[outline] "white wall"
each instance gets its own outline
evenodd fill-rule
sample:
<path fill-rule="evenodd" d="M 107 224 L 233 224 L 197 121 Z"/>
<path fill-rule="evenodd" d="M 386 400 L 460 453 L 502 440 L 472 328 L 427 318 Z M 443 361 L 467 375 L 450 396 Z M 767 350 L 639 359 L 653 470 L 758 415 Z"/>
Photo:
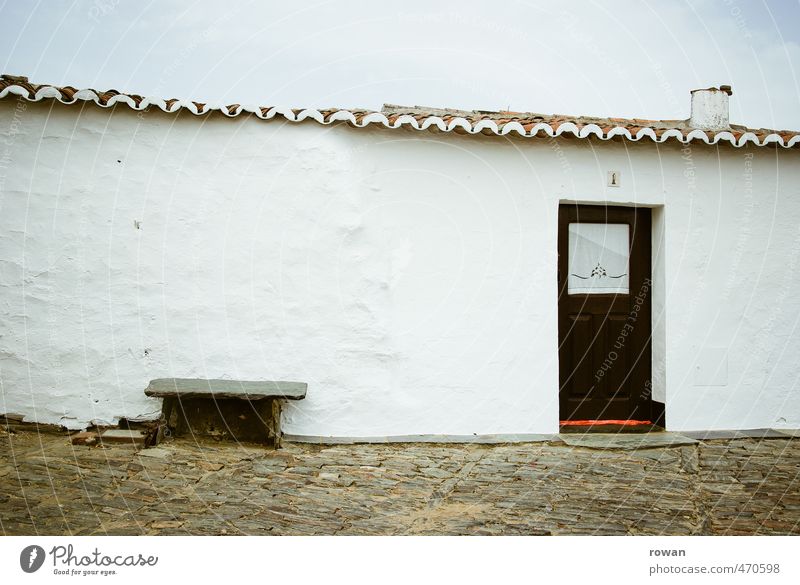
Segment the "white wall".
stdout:
<path fill-rule="evenodd" d="M 518 139 L 267 122 L 250 119 L 115 111 L 40 103 L 21 106 L 9 99 L 0 101 L 0 143 L 7 142 L 5 163 L 0 159 L 0 410 L 73 427 L 158 414 L 160 403 L 142 395 L 149 378 L 188 377 L 301 380 L 309 383 L 308 399 L 286 410 L 284 431 L 295 434 L 365 436 L 369 435 L 556 432 L 558 416 L 556 224 L 558 201 L 605 201 L 660 206 L 656 235 L 654 272 L 661 279 L 663 315 L 656 336 L 655 398 L 667 397 L 667 423 L 672 429 L 783 426 L 800 426 L 796 394 L 800 332 L 796 331 L 800 205 L 798 152 L 766 148 L 696 147 L 683 159 L 680 146 L 569 139 Z M 720 347 L 727 352 L 726 386 L 694 385 L 719 381 Z M 753 193 L 746 193 L 745 156 L 752 153 Z M 606 188 L 606 172 L 621 171 L 622 187 Z"/>

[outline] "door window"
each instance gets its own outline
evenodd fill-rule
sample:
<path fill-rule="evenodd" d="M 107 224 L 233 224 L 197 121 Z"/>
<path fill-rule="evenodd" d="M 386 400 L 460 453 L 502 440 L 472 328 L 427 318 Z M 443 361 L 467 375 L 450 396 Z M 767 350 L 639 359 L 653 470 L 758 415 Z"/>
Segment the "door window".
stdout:
<path fill-rule="evenodd" d="M 569 223 L 568 230 L 568 294 L 629 294 L 629 273 L 630 237 L 628 224 L 598 223 Z"/>

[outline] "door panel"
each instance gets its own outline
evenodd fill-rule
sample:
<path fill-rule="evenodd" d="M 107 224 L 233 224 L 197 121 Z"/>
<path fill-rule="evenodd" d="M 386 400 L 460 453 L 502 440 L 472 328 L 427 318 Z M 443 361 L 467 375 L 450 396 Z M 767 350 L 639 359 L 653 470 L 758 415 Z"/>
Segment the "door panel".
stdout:
<path fill-rule="evenodd" d="M 627 315 L 614 314 L 608 316 L 602 326 L 604 330 L 604 343 L 603 347 L 608 348 L 616 354 L 616 359 L 613 360 L 613 366 L 604 371 L 606 397 L 611 400 L 627 400 L 631 398 L 628 392 L 630 385 L 626 383 L 629 372 L 629 352 L 621 350 L 615 347 L 623 329 L 627 319 Z M 611 364 L 613 355 L 607 358 Z M 607 359 L 605 354 L 602 359 Z"/>
<path fill-rule="evenodd" d="M 590 392 L 592 385 L 591 381 L 594 374 L 594 357 L 592 353 L 591 336 L 593 329 L 591 315 L 570 315 L 571 327 L 575 334 L 570 336 L 569 340 L 571 344 L 570 348 L 572 355 L 576 356 L 574 367 L 570 373 L 571 377 L 569 382 L 573 389 L 572 393 L 583 398 Z"/>
<path fill-rule="evenodd" d="M 560 412 L 560 420 L 652 420 L 650 386 L 651 367 L 650 346 L 651 328 L 650 299 L 652 286 L 650 262 L 651 244 L 651 218 L 649 208 L 562 205 L 559 209 L 559 227 L 558 244 Z"/>

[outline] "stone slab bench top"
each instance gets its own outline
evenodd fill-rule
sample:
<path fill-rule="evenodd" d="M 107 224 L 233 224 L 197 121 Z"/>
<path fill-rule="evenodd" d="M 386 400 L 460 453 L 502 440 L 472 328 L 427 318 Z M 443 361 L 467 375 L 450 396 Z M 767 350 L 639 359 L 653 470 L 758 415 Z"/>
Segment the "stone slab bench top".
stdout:
<path fill-rule="evenodd" d="M 173 378 L 153 379 L 145 390 L 146 396 L 166 398 L 204 398 L 258 400 L 273 398 L 282 398 L 296 400 L 305 398 L 308 384 L 300 382 L 272 381 L 247 381 Z"/>

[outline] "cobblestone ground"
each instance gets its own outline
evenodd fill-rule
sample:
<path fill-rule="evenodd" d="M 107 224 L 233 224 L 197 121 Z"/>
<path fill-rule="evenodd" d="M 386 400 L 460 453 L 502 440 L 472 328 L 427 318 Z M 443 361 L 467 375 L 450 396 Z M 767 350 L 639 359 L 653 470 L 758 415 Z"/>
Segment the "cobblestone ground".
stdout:
<path fill-rule="evenodd" d="M 5 534 L 475 534 L 779 534 L 800 533 L 800 439 L 744 439 L 707 441 L 698 445 L 634 450 L 596 450 L 553 443 L 484 446 L 427 444 L 328 446 L 290 444 L 278 451 L 233 444 L 198 444 L 182 440 L 139 452 L 127 446 L 101 447 L 73 446 L 65 435 L 0 432 L 0 527 Z"/>

